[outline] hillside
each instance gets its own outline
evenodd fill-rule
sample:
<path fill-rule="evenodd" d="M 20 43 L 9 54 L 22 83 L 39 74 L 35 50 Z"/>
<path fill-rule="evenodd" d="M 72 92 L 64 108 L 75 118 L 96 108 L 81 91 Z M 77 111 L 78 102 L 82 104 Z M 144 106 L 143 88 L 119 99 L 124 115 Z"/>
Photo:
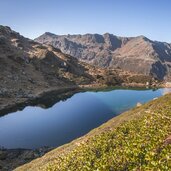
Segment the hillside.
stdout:
<path fill-rule="evenodd" d="M 61 51 L 65 53 L 73 56 L 82 61 L 93 64 L 93 65 L 108 68 L 121 68 L 122 70 L 132 72 L 138 74 L 150 75 L 158 79 L 163 80 L 171 80 L 171 44 L 163 42 L 153 41 L 143 36 L 133 37 L 120 37 L 107 33 L 103 35 L 96 34 L 74 35 L 57 35 L 47 32 L 34 40 L 40 43 L 49 44 L 57 48 L 61 49 Z"/>
<path fill-rule="evenodd" d="M 161 170 L 171 170 L 171 129 L 170 125 L 171 117 L 171 95 L 169 94 L 155 100 L 154 100 L 142 106 L 137 107 L 114 118 L 109 121 L 98 128 L 95 129 L 86 135 L 70 143 L 56 149 L 44 155 L 44 156 L 16 169 L 16 171 L 34 171 L 38 170 L 59 171 L 69 170 L 72 171 L 97 170 L 101 171 L 106 170 L 142 170 L 154 170 L 157 168 Z"/>

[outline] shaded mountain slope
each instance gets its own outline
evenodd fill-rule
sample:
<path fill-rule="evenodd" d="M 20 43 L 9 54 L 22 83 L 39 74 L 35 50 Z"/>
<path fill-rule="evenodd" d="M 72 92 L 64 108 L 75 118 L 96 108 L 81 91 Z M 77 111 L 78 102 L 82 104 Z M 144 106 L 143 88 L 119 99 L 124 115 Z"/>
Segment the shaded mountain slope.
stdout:
<path fill-rule="evenodd" d="M 171 72 L 170 67 L 171 69 L 171 45 L 168 43 L 152 41 L 147 38 L 143 36 L 133 37 L 128 38 L 124 37 L 118 37 L 114 35 L 107 33 L 103 35 L 96 34 L 74 35 L 60 35 L 62 36 L 56 35 L 48 32 L 35 39 L 38 42 L 45 44 L 50 44 L 55 47 L 59 48 L 63 52 L 71 55 L 79 59 L 97 66 L 109 68 L 120 68 L 125 71 L 133 72 L 137 74 L 141 74 L 150 75 L 158 79 L 163 80 L 170 80 Z"/>

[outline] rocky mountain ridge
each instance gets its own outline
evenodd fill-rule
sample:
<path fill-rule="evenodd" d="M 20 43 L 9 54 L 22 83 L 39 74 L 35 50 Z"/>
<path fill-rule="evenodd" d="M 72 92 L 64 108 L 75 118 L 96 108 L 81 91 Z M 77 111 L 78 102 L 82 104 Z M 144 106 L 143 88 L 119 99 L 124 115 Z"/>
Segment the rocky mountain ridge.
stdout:
<path fill-rule="evenodd" d="M 107 33 L 103 35 L 97 34 L 73 35 L 57 35 L 47 32 L 34 40 L 44 44 L 49 44 L 57 48 L 61 49 L 61 51 L 74 57 L 75 57 L 81 61 L 84 61 L 93 65 L 105 68 L 112 68 L 110 69 L 120 68 L 125 71 L 134 72 L 132 73 L 140 74 L 149 75 L 160 80 L 171 80 L 171 44 L 163 42 L 153 41 L 143 36 L 133 37 L 119 37 L 112 34 Z"/>

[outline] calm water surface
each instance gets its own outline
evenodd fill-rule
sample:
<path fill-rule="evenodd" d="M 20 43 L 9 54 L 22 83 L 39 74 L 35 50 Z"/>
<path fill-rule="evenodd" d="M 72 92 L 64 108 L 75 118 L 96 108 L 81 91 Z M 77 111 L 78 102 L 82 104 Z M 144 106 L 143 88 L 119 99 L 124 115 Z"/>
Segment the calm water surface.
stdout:
<path fill-rule="evenodd" d="M 71 141 L 72 140 L 83 135 L 92 129 L 100 125 L 115 116 L 135 106 L 137 102 L 144 103 L 156 97 L 162 96 L 164 92 L 169 90 L 167 89 L 159 89 L 155 91 L 151 90 L 129 90 L 119 89 L 117 90 L 104 91 L 94 92 L 89 92 L 77 93 L 70 98 L 65 101 L 61 101 L 57 103 L 52 107 L 48 109 L 44 109 L 39 107 L 26 107 L 23 111 L 19 111 L 0 117 L 0 146 L 7 148 L 36 148 L 44 146 L 51 146 L 56 147 Z"/>

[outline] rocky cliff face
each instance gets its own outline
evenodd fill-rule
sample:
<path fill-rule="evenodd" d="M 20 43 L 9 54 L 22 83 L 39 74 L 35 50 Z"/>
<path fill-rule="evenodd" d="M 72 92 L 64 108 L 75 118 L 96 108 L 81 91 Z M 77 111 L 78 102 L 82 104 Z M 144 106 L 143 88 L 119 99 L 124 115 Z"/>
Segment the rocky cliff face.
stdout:
<path fill-rule="evenodd" d="M 158 79 L 163 80 L 171 80 L 171 44 L 149 40 L 149 39 L 143 36 L 133 37 L 128 38 L 124 37 L 118 37 L 107 33 L 103 35 L 96 34 L 74 35 L 64 35 L 60 36 L 48 32 L 34 40 L 38 41 L 37 42 L 45 44 L 49 44 L 60 49 L 65 53 L 73 56 L 82 61 L 85 61 L 94 65 L 107 68 L 120 68 L 123 70 L 133 72 L 137 74 L 141 74 L 150 75 Z"/>

